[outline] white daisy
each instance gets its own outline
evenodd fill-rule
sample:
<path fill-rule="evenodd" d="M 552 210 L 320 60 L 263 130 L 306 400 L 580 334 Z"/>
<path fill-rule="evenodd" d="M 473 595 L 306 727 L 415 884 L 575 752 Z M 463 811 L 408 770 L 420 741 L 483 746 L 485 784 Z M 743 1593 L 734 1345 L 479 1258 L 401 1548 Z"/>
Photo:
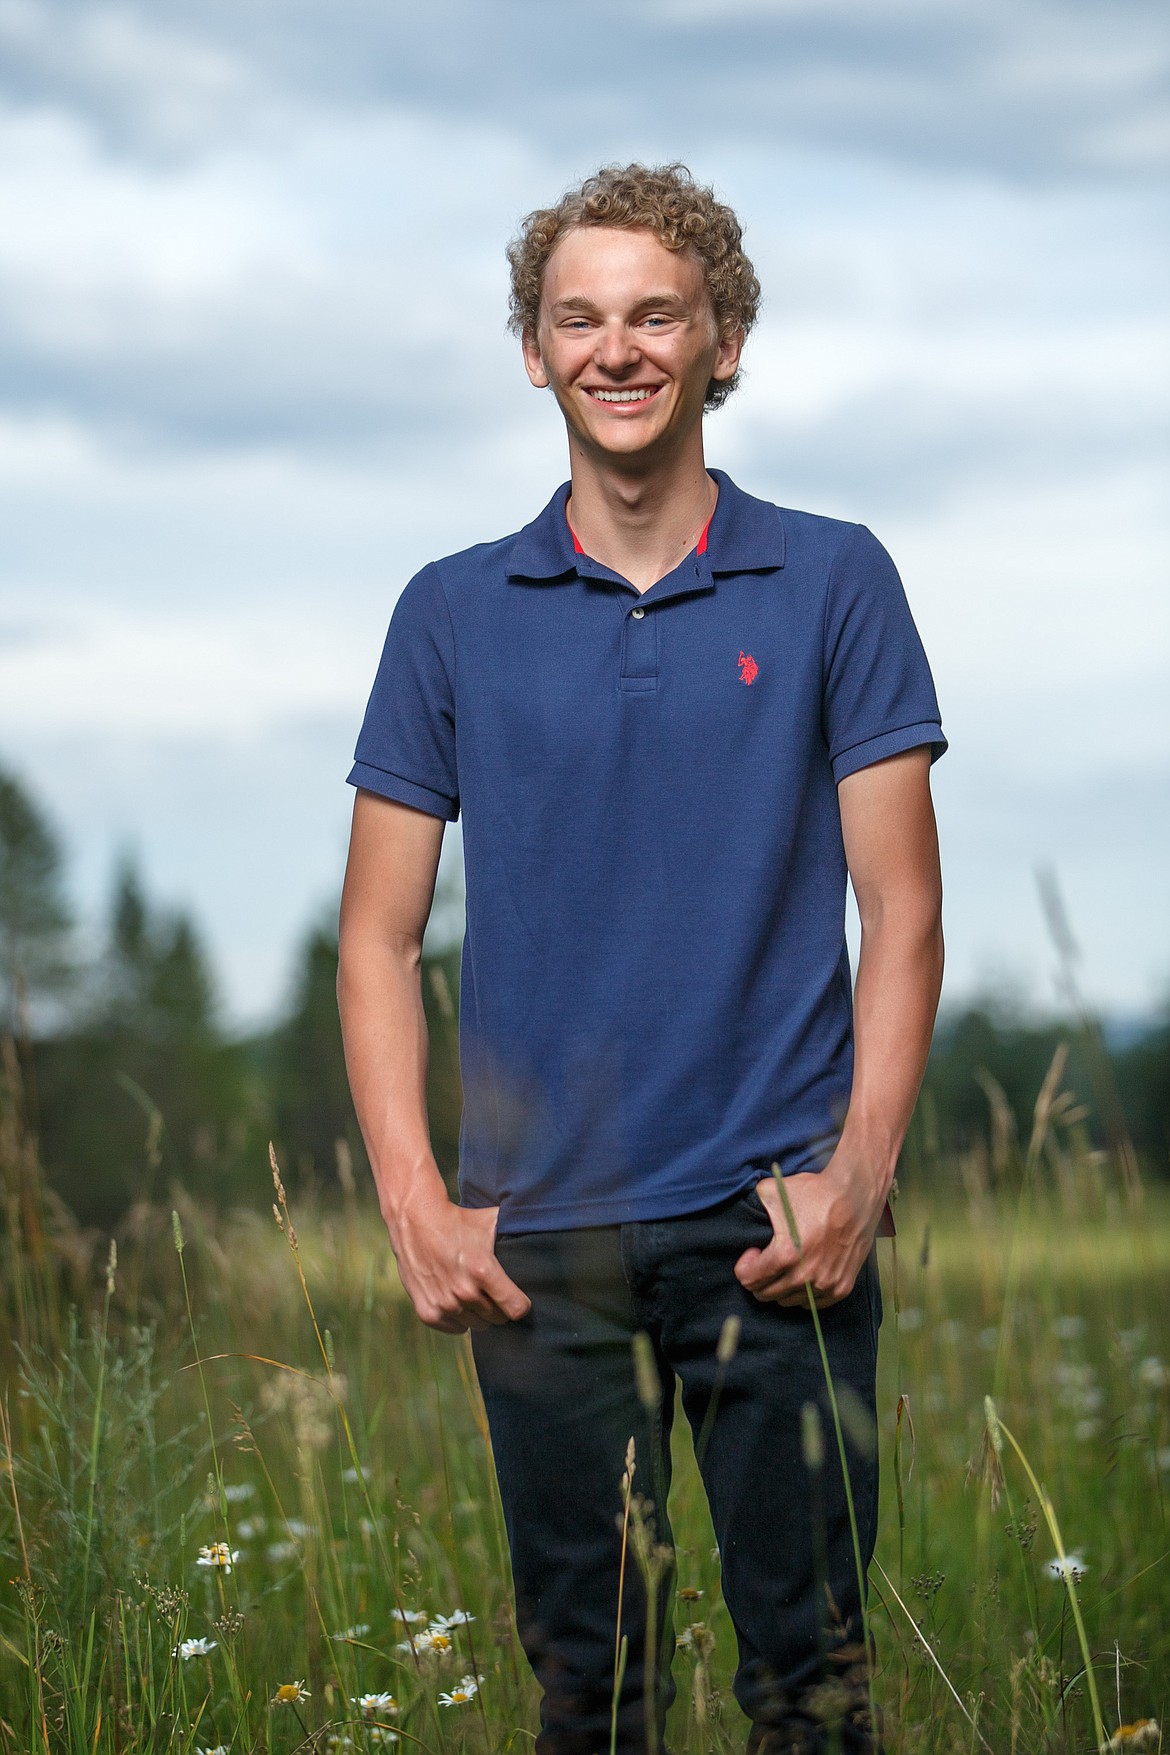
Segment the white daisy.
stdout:
<path fill-rule="evenodd" d="M 468 1704 L 478 1692 L 479 1683 L 484 1679 L 482 1675 L 468 1674 L 453 1686 L 451 1690 L 438 1696 L 439 1705 L 448 1707 Z"/>
<path fill-rule="evenodd" d="M 184 1640 L 174 1649 L 173 1654 L 184 1660 L 207 1655 L 217 1647 L 217 1642 L 203 1637 L 195 1637 Z"/>

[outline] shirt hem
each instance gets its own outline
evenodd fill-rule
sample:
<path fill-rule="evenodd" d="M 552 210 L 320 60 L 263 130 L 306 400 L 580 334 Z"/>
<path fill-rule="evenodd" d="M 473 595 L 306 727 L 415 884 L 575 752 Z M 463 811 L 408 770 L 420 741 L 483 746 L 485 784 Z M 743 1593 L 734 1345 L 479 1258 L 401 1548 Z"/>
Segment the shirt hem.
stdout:
<path fill-rule="evenodd" d="M 424 786 L 367 763 L 356 762 L 347 777 L 347 783 L 417 809 L 447 821 L 456 821 L 459 814 L 459 802 Z"/>
<path fill-rule="evenodd" d="M 930 745 L 932 749 L 932 762 L 938 759 L 949 746 L 938 721 L 925 721 L 894 729 L 854 745 L 831 758 L 834 781 L 838 783 L 847 776 L 888 757 L 924 745 Z"/>
<path fill-rule="evenodd" d="M 749 1191 L 769 1174 L 767 1167 L 747 1164 L 722 1184 L 677 1191 L 671 1196 L 661 1194 L 623 1200 L 581 1200 L 553 1206 L 542 1202 L 538 1208 L 525 1208 L 522 1204 L 509 1213 L 507 1200 L 501 1206 L 497 1236 L 510 1236 L 549 1231 L 597 1228 L 636 1222 L 650 1222 L 696 1214 Z M 490 1206 L 491 1201 L 468 1198 L 461 1192 L 461 1204 L 466 1207 Z M 782 1165 L 783 1174 L 792 1174 L 798 1167 L 795 1163 L 790 1171 Z"/>

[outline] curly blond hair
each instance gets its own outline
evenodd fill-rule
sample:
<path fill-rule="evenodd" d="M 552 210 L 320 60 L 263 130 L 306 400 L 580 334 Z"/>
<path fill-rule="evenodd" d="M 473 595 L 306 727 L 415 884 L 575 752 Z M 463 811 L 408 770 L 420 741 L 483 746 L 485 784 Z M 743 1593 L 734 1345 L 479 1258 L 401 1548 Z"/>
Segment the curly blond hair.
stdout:
<path fill-rule="evenodd" d="M 528 215 L 506 251 L 511 270 L 510 326 L 517 335 L 536 334 L 544 273 L 554 248 L 568 230 L 577 226 L 604 226 L 648 230 L 670 251 L 691 250 L 698 259 L 721 337 L 750 331 L 757 317 L 761 285 L 742 246 L 742 228 L 732 208 L 718 201 L 712 189 L 696 183 L 689 169 L 679 162 L 657 167 L 634 164 L 605 166 L 563 195 L 554 207 L 536 210 Z M 706 407 L 719 407 L 740 381 L 738 372 L 732 379 L 708 385 Z"/>

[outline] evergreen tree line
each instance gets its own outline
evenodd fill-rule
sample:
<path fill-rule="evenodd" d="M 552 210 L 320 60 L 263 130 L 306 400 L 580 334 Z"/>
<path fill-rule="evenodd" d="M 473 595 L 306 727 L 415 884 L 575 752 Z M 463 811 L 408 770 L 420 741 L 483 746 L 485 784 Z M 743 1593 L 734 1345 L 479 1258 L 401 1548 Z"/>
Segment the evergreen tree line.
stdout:
<path fill-rule="evenodd" d="M 273 1140 L 292 1188 L 326 1192 L 352 1172 L 360 1186 L 368 1171 L 346 1080 L 335 994 L 337 943 L 333 922 L 312 926 L 299 948 L 288 1015 L 267 1031 L 242 1038 L 224 1030 L 200 933 L 189 915 L 153 906 L 131 862 L 117 872 L 102 943 L 94 956 L 78 957 L 59 844 L 40 808 L 14 776 L 0 769 L 0 1029 L 18 1042 L 26 1096 L 50 1183 L 80 1224 L 109 1226 L 138 1201 L 163 1198 L 177 1179 L 197 1198 L 222 1205 L 266 1205 L 271 1196 L 266 1146 Z M 1037 1091 L 1059 1042 L 1071 1046 L 1065 1084 L 1091 1107 L 1104 1144 L 1118 1127 L 1127 1131 L 1148 1173 L 1170 1174 L 1170 1012 L 1122 1051 L 1109 1054 L 1093 1026 L 1039 1025 L 988 1006 L 945 1019 L 939 1027 L 912 1140 L 911 1167 L 969 1149 L 989 1136 L 989 1088 L 998 1086 L 1024 1135 Z M 457 1169 L 459 1098 L 457 1019 L 458 949 L 424 960 L 423 993 L 432 1040 L 429 1098 L 431 1129 L 439 1164 L 452 1184 Z"/>

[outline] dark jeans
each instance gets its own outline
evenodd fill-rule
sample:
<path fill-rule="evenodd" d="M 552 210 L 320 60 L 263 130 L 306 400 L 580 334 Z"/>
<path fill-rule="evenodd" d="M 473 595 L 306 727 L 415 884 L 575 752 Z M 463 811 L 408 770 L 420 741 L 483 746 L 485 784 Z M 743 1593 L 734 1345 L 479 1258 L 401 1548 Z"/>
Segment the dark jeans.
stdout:
<path fill-rule="evenodd" d="M 621 1483 L 628 1439 L 636 1440 L 635 1491 L 652 1501 L 657 1543 L 671 1546 L 667 1501 L 675 1378 L 696 1440 L 721 1558 L 723 1594 L 739 1641 L 735 1696 L 754 1726 L 749 1748 L 776 1755 L 827 1749 L 826 1721 L 837 1720 L 842 1750 L 871 1750 L 857 1570 L 823 1370 L 810 1312 L 757 1302 L 734 1278 L 733 1265 L 744 1249 L 770 1240 L 770 1219 L 754 1190 L 701 1212 L 666 1220 L 500 1237 L 497 1257 L 533 1302 L 526 1319 L 473 1336 L 510 1543 L 520 1638 L 544 1692 L 537 1755 L 606 1755 L 610 1742 L 623 1502 Z M 646 1604 L 641 1572 L 631 1552 L 626 1564 L 622 1624 L 629 1651 L 618 1715 L 618 1748 L 628 1755 L 647 1749 L 646 1696 L 660 1727 L 672 1698 L 671 1565 L 664 1553 L 657 1620 L 661 1649 L 645 1652 Z M 834 1384 L 847 1384 L 872 1417 L 880 1299 L 876 1259 L 872 1253 L 850 1298 L 819 1313 Z M 869 1445 L 847 1452 L 864 1569 L 872 1556 L 877 1512 L 877 1452 Z M 650 1410 L 639 1399 L 630 1342 L 639 1330 L 650 1339 L 660 1390 Z M 802 1407 L 816 1405 L 824 1434 L 824 1466 L 810 1473 L 802 1449 Z M 731 1314 L 743 1325 L 734 1357 L 722 1367 L 715 1356 L 723 1324 Z"/>

